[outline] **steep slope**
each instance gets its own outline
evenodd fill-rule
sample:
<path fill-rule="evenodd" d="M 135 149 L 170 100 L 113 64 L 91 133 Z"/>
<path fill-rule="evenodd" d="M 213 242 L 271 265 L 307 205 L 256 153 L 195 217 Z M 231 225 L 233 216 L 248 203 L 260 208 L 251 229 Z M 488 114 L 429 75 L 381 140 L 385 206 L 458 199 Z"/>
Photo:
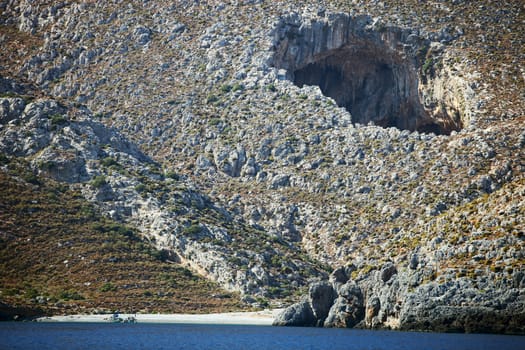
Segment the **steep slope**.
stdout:
<path fill-rule="evenodd" d="M 95 207 L 84 200 L 81 193 L 70 190 L 64 185 L 33 174 L 22 161 L 3 157 L 0 175 L 1 196 L 0 201 L 0 276 L 1 296 L 0 318 L 11 319 L 16 315 L 85 313 L 98 312 L 212 312 L 242 308 L 237 295 L 229 293 L 177 264 L 166 262 L 166 257 L 139 236 L 135 230 L 100 216 Z"/>
<path fill-rule="evenodd" d="M 76 191 L 111 218 L 134 226 L 142 238 L 155 248 L 165 252 L 173 262 L 185 264 L 204 276 L 220 283 L 224 288 L 250 296 L 281 298 L 290 296 L 292 289 L 285 286 L 292 285 L 296 288 L 306 284 L 309 278 L 322 275 L 322 271 L 299 251 L 295 250 L 283 241 L 257 228 L 248 226 L 193 188 L 192 184 L 173 173 L 164 173 L 158 164 L 152 161 L 117 132 L 91 120 L 92 116 L 88 110 L 64 106 L 51 99 L 39 99 L 27 101 L 19 97 L 2 98 L 6 111 L 3 121 L 7 122 L 0 132 L 1 136 L 0 147 L 7 160 L 11 157 L 26 159 L 30 171 L 40 175 L 44 179 L 58 181 L 64 186 Z M 251 303 L 260 304 L 256 299 L 248 298 Z"/>
<path fill-rule="evenodd" d="M 523 68 L 524 8 L 518 1 L 414 1 L 291 2 L 281 1 L 203 2 L 158 0 L 99 2 L 2 2 L 2 68 L 2 91 L 15 95 L 2 100 L 2 149 L 29 158 L 33 168 L 70 184 L 109 215 L 134 226 L 160 249 L 170 249 L 179 260 L 231 290 L 267 298 L 288 297 L 311 280 L 325 276 L 317 260 L 333 268 L 349 266 L 345 290 L 362 294 L 356 310 L 375 304 L 367 321 L 362 315 L 346 325 L 363 321 L 366 327 L 423 328 L 420 323 L 400 317 L 425 308 L 412 300 L 437 283 L 441 291 L 459 290 L 452 299 L 459 306 L 480 305 L 523 313 L 523 217 L 524 139 L 525 82 Z M 37 146 L 51 129 L 33 127 L 22 95 L 24 83 L 37 95 L 78 104 L 83 126 L 71 127 L 57 119 L 56 124 L 75 145 L 84 134 L 104 139 L 97 148 L 72 154 L 56 134 L 42 149 L 21 141 L 41 128 L 41 136 L 29 138 Z M 104 126 L 118 129 L 126 143 L 115 144 L 96 131 Z M 403 285 L 395 295 L 378 282 Z M 470 321 L 449 328 L 478 330 Z M 486 306 L 487 300 L 502 300 L 498 306 Z M 56 148 L 69 153 L 68 157 L 57 157 Z M 465 298 L 461 289 L 477 290 Z M 339 310 L 346 309 L 348 303 L 340 299 Z M 96 178 L 99 186 L 85 185 Z M 386 282 L 378 274 L 384 269 Z M 504 297 L 506 288 L 515 291 Z"/>

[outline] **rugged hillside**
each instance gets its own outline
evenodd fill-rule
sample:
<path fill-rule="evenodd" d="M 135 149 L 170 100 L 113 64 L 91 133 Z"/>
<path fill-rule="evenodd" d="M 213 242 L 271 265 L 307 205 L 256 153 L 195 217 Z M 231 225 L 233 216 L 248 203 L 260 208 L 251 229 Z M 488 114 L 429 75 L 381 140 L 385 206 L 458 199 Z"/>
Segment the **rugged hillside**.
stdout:
<path fill-rule="evenodd" d="M 23 163 L 2 158 L 0 216 L 1 248 L 0 261 L 2 294 L 1 319 L 12 319 L 13 315 L 101 312 L 205 312 L 229 310 L 243 307 L 237 294 L 226 293 L 216 285 L 175 264 L 167 262 L 168 255 L 157 250 L 139 237 L 133 229 L 100 216 L 96 209 L 84 200 L 79 192 L 68 190 L 67 186 L 34 175 Z"/>
<path fill-rule="evenodd" d="M 175 260 L 252 302 L 295 300 L 302 287 L 327 276 L 325 271 L 343 266 L 344 279 L 321 290 L 329 293 L 326 313 L 316 314 L 315 297 L 303 304 L 321 325 L 328 316 L 333 324 L 349 326 L 478 330 L 483 316 L 472 322 L 473 308 L 479 307 L 500 325 L 508 316 L 524 317 L 524 251 L 525 89 L 524 54 L 525 10 L 518 1 L 392 1 L 312 2 L 260 1 L 208 2 L 161 1 L 61 2 L 2 1 L 1 54 L 0 148 L 7 159 L 21 158 L 41 179 L 50 178 L 75 190 L 107 216 L 136 229 L 143 238 Z M 438 305 L 454 308 L 431 322 L 424 318 L 431 299 Z M 480 330 L 523 332 L 519 325 Z"/>

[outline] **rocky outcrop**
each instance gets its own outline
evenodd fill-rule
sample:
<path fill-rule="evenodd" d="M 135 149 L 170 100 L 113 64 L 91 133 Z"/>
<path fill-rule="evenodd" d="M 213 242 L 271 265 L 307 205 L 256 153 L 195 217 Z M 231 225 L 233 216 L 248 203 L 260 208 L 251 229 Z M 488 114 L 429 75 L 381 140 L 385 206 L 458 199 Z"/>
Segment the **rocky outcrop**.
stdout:
<path fill-rule="evenodd" d="M 458 280 L 448 284 L 441 285 L 433 283 L 422 286 L 405 297 L 400 313 L 399 328 L 405 330 L 416 330 L 446 332 L 494 333 L 524 334 L 525 329 L 525 298 L 518 289 L 509 287 L 505 290 L 499 290 L 493 287 L 486 290 L 478 288 L 467 281 Z"/>
<path fill-rule="evenodd" d="M 326 327 L 340 327 L 351 328 L 362 320 L 364 312 L 364 300 L 362 292 L 358 285 L 354 281 L 349 280 L 337 290 L 337 297 L 334 303 L 331 307 L 328 316 L 323 324 Z"/>
<path fill-rule="evenodd" d="M 317 321 L 317 325 L 322 325 L 324 321 L 329 315 L 330 310 L 336 296 L 335 290 L 331 284 L 324 282 L 319 282 L 314 284 L 310 287 L 309 294 L 309 303 L 311 306 L 314 316 Z"/>
<path fill-rule="evenodd" d="M 274 320 L 273 325 L 278 326 L 291 326 L 302 327 L 315 326 L 319 320 L 314 316 L 310 302 L 306 301 L 302 301 L 287 308 L 276 316 Z"/>
<path fill-rule="evenodd" d="M 446 283 L 430 283 L 414 284 L 414 272 L 406 269 L 399 274 L 392 263 L 388 263 L 381 269 L 356 280 L 341 278 L 345 268 L 336 269 L 330 276 L 330 282 L 317 282 L 310 287 L 309 298 L 299 304 L 295 304 L 285 309 L 276 319 L 275 326 L 316 326 L 350 328 L 391 329 L 452 332 L 524 333 L 523 321 L 525 317 L 525 297 L 520 291 L 516 283 L 509 283 L 505 290 L 498 285 L 486 284 L 482 286 L 475 285 L 466 278 Z M 319 300 L 333 300 L 328 315 L 312 312 L 313 320 L 308 312 L 317 308 Z M 323 303 L 323 310 L 328 305 Z"/>
<path fill-rule="evenodd" d="M 0 124 L 4 124 L 16 118 L 23 110 L 25 103 L 22 98 L 0 98 Z"/>

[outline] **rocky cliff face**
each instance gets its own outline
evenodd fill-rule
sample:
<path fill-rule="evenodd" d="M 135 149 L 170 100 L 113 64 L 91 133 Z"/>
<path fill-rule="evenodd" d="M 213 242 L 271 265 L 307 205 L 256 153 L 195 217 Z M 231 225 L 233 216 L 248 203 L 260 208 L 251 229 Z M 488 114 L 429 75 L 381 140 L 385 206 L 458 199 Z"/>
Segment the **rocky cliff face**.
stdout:
<path fill-rule="evenodd" d="M 416 29 L 404 29 L 384 24 L 367 16 L 350 16 L 346 14 L 327 14 L 323 11 L 314 16 L 301 16 L 297 14 L 282 18 L 275 31 L 275 53 L 272 65 L 286 70 L 287 77 L 300 87 L 307 85 L 317 85 L 325 95 L 333 98 L 339 106 L 345 107 L 351 114 L 354 123 L 366 124 L 371 123 L 385 127 L 393 126 L 402 129 L 448 135 L 452 130 L 460 130 L 468 121 L 473 102 L 471 90 L 464 78 L 456 76 L 442 65 L 434 67 L 437 61 L 441 61 L 444 49 L 442 42 L 454 38 L 438 37 L 433 41 Z"/>
<path fill-rule="evenodd" d="M 421 284 L 418 280 L 428 271 L 405 269 L 398 271 L 396 266 L 391 262 L 385 264 L 382 268 L 369 273 L 366 277 L 352 278 L 355 266 L 338 267 L 330 276 L 330 281 L 311 284 L 307 298 L 283 310 L 274 321 L 275 326 L 314 326 L 356 328 L 417 330 L 434 331 L 515 333 L 520 334 L 524 332 L 523 325 L 525 318 L 525 304 L 519 296 L 524 285 L 525 280 L 521 274 L 511 280 L 495 282 L 486 280 L 481 281 L 463 277 L 447 280 L 440 279 Z"/>
<path fill-rule="evenodd" d="M 0 143 L 4 155 L 28 158 L 34 171 L 77 188 L 108 215 L 136 226 L 156 247 L 170 251 L 171 257 L 255 302 L 254 297 L 291 302 L 299 288 L 325 276 L 324 270 L 349 265 L 348 281 L 326 284 L 297 309 L 308 324 L 348 326 L 471 330 L 469 314 L 503 320 L 507 312 L 522 315 L 523 235 L 524 109 L 522 60 L 523 10 L 515 4 L 495 5 L 485 1 L 478 6 L 462 1 L 427 3 L 400 1 L 379 4 L 363 1 L 324 4 L 306 2 L 173 2 L 151 1 L 34 3 L 29 1 L 3 1 L 1 59 Z M 445 308 L 434 324 L 426 306 L 433 304 Z M 451 310 L 457 310 L 458 323 L 449 322 Z"/>

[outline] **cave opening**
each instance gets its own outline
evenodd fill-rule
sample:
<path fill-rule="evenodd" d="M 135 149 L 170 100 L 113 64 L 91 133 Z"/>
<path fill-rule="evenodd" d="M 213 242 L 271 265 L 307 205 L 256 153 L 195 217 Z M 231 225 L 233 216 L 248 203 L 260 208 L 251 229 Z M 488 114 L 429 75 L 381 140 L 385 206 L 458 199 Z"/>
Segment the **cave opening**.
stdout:
<path fill-rule="evenodd" d="M 311 85 L 318 86 L 324 95 L 332 98 L 338 106 L 346 108 L 351 114 L 353 122 L 365 125 L 370 123 L 384 127 L 395 127 L 400 129 L 442 135 L 447 135 L 462 128 L 461 111 L 446 100 L 439 100 L 430 94 L 436 87 L 427 88 L 426 95 L 421 92 L 420 85 L 434 83 L 431 76 L 424 76 L 425 72 L 422 67 L 425 60 L 421 58 L 422 48 L 426 47 L 423 39 L 411 39 L 411 43 L 403 42 L 407 36 L 397 28 L 373 32 L 359 27 L 361 22 L 345 14 L 327 21 L 323 20 L 300 25 L 285 25 L 279 30 L 274 58 L 274 67 L 286 69 L 288 78 L 297 86 Z"/>

